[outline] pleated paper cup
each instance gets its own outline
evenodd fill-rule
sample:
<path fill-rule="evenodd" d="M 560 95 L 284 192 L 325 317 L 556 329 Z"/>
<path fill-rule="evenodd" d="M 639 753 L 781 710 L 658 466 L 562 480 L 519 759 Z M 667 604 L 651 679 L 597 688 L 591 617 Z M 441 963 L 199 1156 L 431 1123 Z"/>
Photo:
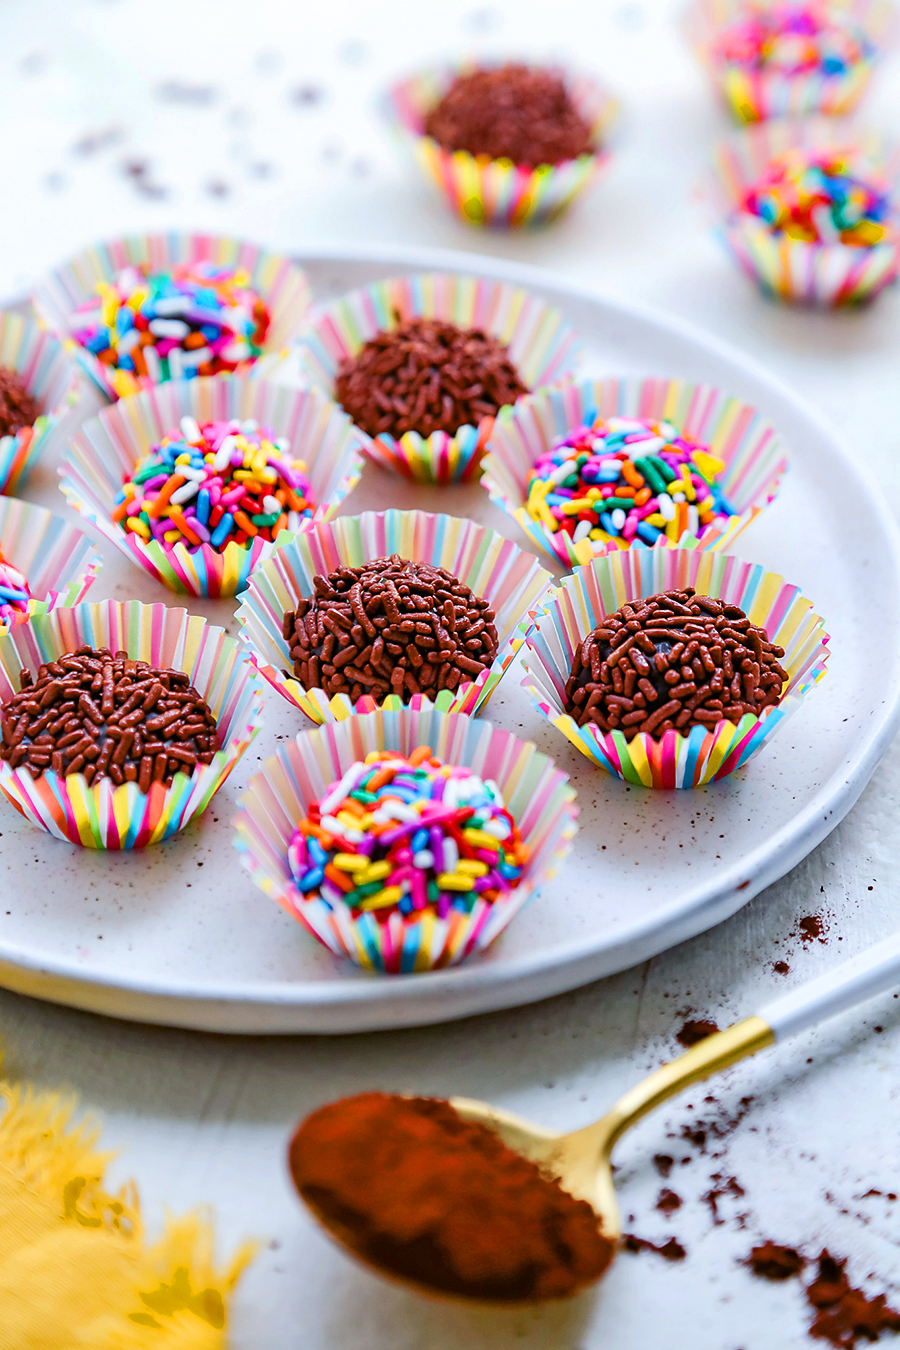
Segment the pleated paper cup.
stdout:
<path fill-rule="evenodd" d="M 0 367 L 14 371 L 22 377 L 28 392 L 35 400 L 40 411 L 33 425 L 0 438 L 0 493 L 10 495 L 25 488 L 30 473 L 54 431 L 79 401 L 80 379 L 77 365 L 70 359 L 62 344 L 34 320 L 13 311 L 0 310 Z"/>
<path fill-rule="evenodd" d="M 528 166 L 515 164 L 511 159 L 474 156 L 466 150 L 448 151 L 424 133 L 427 114 L 438 104 L 458 76 L 489 67 L 491 63 L 478 62 L 428 69 L 398 82 L 387 92 L 385 114 L 404 145 L 410 150 L 419 168 L 440 192 L 453 212 L 468 223 L 512 229 L 549 223 L 562 215 L 581 192 L 594 180 L 609 161 L 608 135 L 620 108 L 616 99 L 592 78 L 582 74 L 565 75 L 567 87 L 578 110 L 594 131 L 595 151 L 555 165 Z"/>
<path fill-rule="evenodd" d="M 825 675 L 829 640 L 822 621 L 796 587 L 759 566 L 728 555 L 706 552 L 691 545 L 612 554 L 584 565 L 552 592 L 528 635 L 522 661 L 524 681 L 535 707 L 596 766 L 627 782 L 653 788 L 692 788 L 716 781 L 744 766 L 799 707 L 808 692 Z M 781 664 L 789 676 L 780 705 L 765 709 L 761 717 L 744 716 L 737 726 L 724 718 L 710 730 L 697 726 L 686 736 L 672 729 L 659 740 L 641 732 L 629 743 L 618 729 L 608 734 L 592 722 L 581 727 L 564 709 L 565 689 L 577 645 L 609 614 L 630 601 L 691 585 L 697 592 L 741 607 L 752 622 L 765 630 L 769 640 L 785 649 Z"/>
<path fill-rule="evenodd" d="M 695 0 L 685 15 L 686 34 L 702 63 L 707 68 L 718 91 L 736 119 L 744 124 L 780 117 L 799 117 L 822 114 L 835 117 L 853 111 L 867 88 L 876 60 L 891 43 L 896 29 L 896 8 L 892 0 L 837 0 L 828 6 L 829 13 L 839 16 L 847 26 L 858 31 L 868 52 L 864 58 L 841 71 L 827 72 L 820 70 L 791 74 L 776 70 L 753 71 L 724 59 L 717 46 L 723 30 L 753 12 L 744 0 Z"/>
<path fill-rule="evenodd" d="M 117 494 L 141 457 L 168 432 L 178 429 L 181 417 L 189 414 L 199 421 L 252 419 L 290 441 L 292 457 L 304 460 L 314 495 L 316 520 L 329 520 L 359 479 L 362 470 L 361 435 L 346 414 L 314 389 L 299 390 L 256 378 L 215 376 L 170 382 L 128 398 L 104 409 L 78 431 L 60 466 L 61 488 L 70 505 L 121 551 L 175 593 L 217 598 L 234 595 L 246 586 L 250 572 L 271 554 L 276 544 L 255 537 L 246 547 L 232 541 L 222 551 L 205 544 L 193 550 L 183 541 L 170 545 L 126 531 L 112 518 Z"/>
<path fill-rule="evenodd" d="M 310 301 L 310 287 L 305 273 L 288 259 L 253 244 L 227 237 L 194 234 L 168 233 L 131 236 L 97 244 L 68 260 L 40 281 L 32 299 L 39 316 L 69 350 L 106 399 L 114 400 L 152 386 L 150 379 L 125 371 L 115 372 L 74 339 L 72 331 L 77 306 L 96 295 L 97 282 L 113 282 L 117 273 L 128 265 L 162 272 L 175 265 L 208 262 L 225 267 L 246 269 L 250 285 L 260 296 L 270 312 L 270 323 L 262 356 L 250 367 L 258 374 L 270 374 L 283 360 L 305 321 Z"/>
<path fill-rule="evenodd" d="M 867 171 L 889 183 L 892 196 L 895 235 L 900 236 L 900 151 L 887 145 L 876 133 L 816 118 L 807 122 L 770 122 L 732 135 L 717 147 L 709 195 L 717 217 L 716 232 L 744 272 L 770 297 L 797 303 L 827 307 L 844 307 L 869 302 L 896 279 L 900 269 L 900 237 L 870 246 L 812 243 L 773 233 L 763 220 L 741 208 L 746 192 L 759 181 L 774 159 L 795 148 L 826 149 L 847 152 L 863 177 Z"/>
<path fill-rule="evenodd" d="M 315 575 L 327 575 L 341 565 L 353 567 L 393 554 L 445 568 L 493 608 L 499 643 L 496 660 L 470 683 L 436 693 L 432 701 L 440 711 L 474 713 L 486 704 L 521 646 L 526 629 L 551 578 L 535 559 L 499 534 L 469 521 L 449 516 L 391 510 L 383 513 L 370 512 L 316 525 L 279 543 L 272 557 L 253 574 L 236 613 L 252 659 L 267 681 L 290 703 L 316 723 L 342 721 L 355 713 L 404 707 L 398 695 L 389 695 L 380 705 L 369 695 L 354 703 L 343 693 L 329 699 L 323 689 L 305 689 L 291 673 L 293 662 L 282 632 L 284 613 L 295 609 L 299 599 L 313 596 Z"/>
<path fill-rule="evenodd" d="M 495 504 L 515 521 L 538 550 L 574 567 L 608 551 L 646 548 L 642 541 L 583 539 L 576 544 L 564 530 L 554 532 L 527 512 L 528 476 L 538 458 L 552 448 L 553 442 L 596 417 L 624 416 L 668 421 L 701 443 L 726 464 L 717 482 L 738 513 L 732 517 L 719 516 L 698 536 L 701 548 L 721 551 L 729 546 L 776 496 L 788 464 L 777 432 L 757 411 L 724 391 L 678 379 L 614 377 L 563 383 L 522 399 L 498 417 L 485 456 L 481 482 Z"/>
<path fill-rule="evenodd" d="M 340 362 L 355 355 L 375 335 L 411 318 L 439 319 L 463 328 L 479 328 L 509 348 L 509 356 L 529 390 L 572 374 L 580 358 L 581 342 L 559 312 L 520 288 L 484 278 L 434 273 L 387 279 L 359 289 L 316 309 L 300 344 L 300 360 L 306 375 L 331 398 L 335 398 L 335 383 Z M 495 420 L 487 417 L 479 425 L 464 425 L 453 435 L 438 430 L 426 438 L 412 431 L 397 439 L 386 433 L 365 441 L 366 454 L 382 467 L 399 473 L 411 481 L 433 483 L 476 481 L 484 448 Z"/>
<path fill-rule="evenodd" d="M 454 964 L 487 947 L 551 878 L 568 852 L 577 829 L 575 795 L 565 774 L 531 744 L 489 724 L 460 714 L 445 714 L 423 699 L 419 705 L 392 710 L 383 709 L 302 733 L 267 760 L 240 800 L 234 842 L 256 884 L 334 953 L 370 970 L 392 974 L 421 972 Z M 491 905 L 479 898 L 469 914 L 453 909 L 443 920 L 430 908 L 405 916 L 396 911 L 380 922 L 373 911 L 353 917 L 349 907 L 332 907 L 325 898 L 308 898 L 295 886 L 286 855 L 293 831 L 312 805 L 352 764 L 374 751 L 386 749 L 408 754 L 424 743 L 445 763 L 465 766 L 482 778 L 495 780 L 530 852 L 519 886 Z"/>
<path fill-rule="evenodd" d="M 22 667 L 36 674 L 39 666 L 83 645 L 128 651 L 129 657 L 159 667 L 185 671 L 218 720 L 221 746 L 210 765 L 201 765 L 192 775 L 177 773 L 170 788 L 155 782 L 146 795 L 132 782 L 117 786 L 107 777 L 88 785 L 81 773 L 61 778 L 51 771 L 34 780 L 27 769 L 12 770 L 6 761 L 0 761 L 0 791 L 24 818 L 61 840 L 91 848 L 111 850 L 139 848 L 168 839 L 205 810 L 255 736 L 261 723 L 262 694 L 260 681 L 235 640 L 200 617 L 160 604 L 106 601 L 39 614 L 0 637 L 0 704 L 19 692 Z"/>
<path fill-rule="evenodd" d="M 42 612 L 62 606 L 75 606 L 82 600 L 93 583 L 101 566 L 101 558 L 92 542 L 73 525 L 43 508 L 17 499 L 0 498 L 0 554 L 26 577 L 32 597 L 31 612 Z M 14 615 L 13 625 L 28 622 L 28 614 Z M 0 619 L 0 635 L 8 630 Z"/>

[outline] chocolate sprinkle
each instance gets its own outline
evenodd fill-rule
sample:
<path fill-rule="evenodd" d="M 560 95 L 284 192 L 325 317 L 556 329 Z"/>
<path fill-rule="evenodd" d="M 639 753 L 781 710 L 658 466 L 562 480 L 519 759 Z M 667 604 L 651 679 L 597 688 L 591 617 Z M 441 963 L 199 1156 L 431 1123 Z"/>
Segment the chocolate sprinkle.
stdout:
<path fill-rule="evenodd" d="M 433 319 L 414 318 L 400 322 L 395 328 L 376 334 L 355 356 L 341 361 L 335 384 L 335 397 L 356 424 L 373 437 L 385 432 L 397 438 L 412 430 L 426 437 L 438 429 L 454 435 L 463 425 L 477 425 L 485 418 L 494 417 L 500 408 L 528 392 L 508 356 L 507 348 L 480 329 L 461 330 L 451 323 Z"/>
<path fill-rule="evenodd" d="M 16 371 L 0 366 L 0 435 L 14 434 L 24 427 L 31 427 L 41 412 L 34 398 L 28 393 L 24 379 Z"/>
<path fill-rule="evenodd" d="M 459 75 L 425 120 L 424 131 L 447 151 L 462 150 L 492 159 L 505 158 L 523 166 L 534 167 L 544 164 L 557 164 L 594 151 L 592 126 L 579 114 L 559 73 L 510 63 L 504 67 Z"/>
<path fill-rule="evenodd" d="M 0 756 L 14 768 L 28 769 L 35 779 L 51 769 L 61 777 L 81 772 L 88 783 L 107 776 L 117 785 L 134 781 L 145 794 L 153 782 L 171 786 L 176 772 L 190 774 L 198 764 L 210 764 L 218 747 L 217 720 L 184 671 L 159 669 L 129 658 L 127 652 L 84 646 L 40 666 L 36 679 L 25 669 L 21 671 L 21 690 L 3 705 Z"/>
<path fill-rule="evenodd" d="M 566 709 L 580 725 L 593 721 L 605 732 L 620 729 L 628 742 L 643 731 L 658 740 L 672 728 L 686 735 L 696 725 L 711 729 L 724 718 L 736 724 L 747 714 L 758 718 L 765 708 L 779 704 L 787 674 L 777 662 L 785 651 L 770 642 L 764 630 L 752 624 L 740 607 L 698 594 L 690 586 L 626 604 L 609 616 L 576 648 L 571 675 L 566 686 Z"/>
<path fill-rule="evenodd" d="M 342 692 L 355 702 L 366 693 L 379 701 L 391 693 L 400 696 L 404 703 L 419 692 L 431 696 L 443 689 L 453 690 L 472 681 L 492 664 L 498 649 L 498 637 L 491 606 L 445 569 L 391 555 L 356 568 L 340 567 L 326 578 L 315 576 L 315 597 L 299 601 L 297 609 L 284 614 L 283 634 L 294 663 L 294 674 L 306 688 L 321 687 L 330 698 Z"/>

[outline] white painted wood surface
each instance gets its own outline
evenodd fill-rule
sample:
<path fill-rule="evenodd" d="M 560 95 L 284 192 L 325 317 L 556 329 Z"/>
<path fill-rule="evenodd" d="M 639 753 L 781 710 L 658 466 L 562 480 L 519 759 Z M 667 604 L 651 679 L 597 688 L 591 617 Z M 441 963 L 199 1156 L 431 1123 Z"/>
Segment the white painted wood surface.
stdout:
<path fill-rule="evenodd" d="M 135 0 L 35 0 L 0 12 L 0 103 L 9 204 L 0 221 L 0 292 L 8 293 L 90 238 L 159 225 L 242 233 L 291 250 L 318 239 L 372 239 L 475 248 L 542 264 L 687 315 L 764 359 L 831 418 L 900 509 L 897 457 L 900 446 L 900 293 L 889 294 L 870 312 L 827 317 L 778 309 L 759 299 L 719 253 L 690 190 L 725 119 L 681 43 L 670 4 L 564 2 L 551 9 L 521 0 L 483 6 L 452 0 L 437 8 L 403 2 L 240 6 L 224 0 L 142 6 Z M 596 1299 L 506 1318 L 423 1304 L 356 1269 L 315 1232 L 292 1195 L 282 1158 L 295 1119 L 325 1099 L 371 1087 L 484 1097 L 561 1128 L 589 1120 L 629 1083 L 675 1051 L 674 1033 L 689 1014 L 726 1023 L 899 927 L 896 822 L 900 783 L 894 755 L 884 762 L 849 818 L 803 864 L 721 927 L 630 972 L 535 1007 L 439 1028 L 341 1039 L 233 1040 L 120 1024 L 0 993 L 0 1025 L 10 1074 L 69 1086 L 105 1117 L 104 1142 L 124 1151 L 114 1171 L 138 1178 L 151 1225 L 172 1209 L 208 1202 L 216 1208 L 223 1249 L 249 1233 L 269 1243 L 239 1288 L 232 1339 L 237 1350 L 513 1350 L 783 1350 L 808 1344 L 800 1289 L 756 1282 L 739 1263 L 761 1236 L 850 1256 L 850 1274 L 900 1298 L 900 1205 L 864 1192 L 897 1189 L 900 1155 L 896 1126 L 900 1003 L 891 994 L 732 1071 L 725 1079 L 652 1116 L 621 1146 L 620 1197 L 632 1231 L 660 1242 L 673 1233 L 689 1248 L 686 1261 L 670 1265 L 651 1254 L 621 1256 Z M 443 52 L 488 46 L 572 57 L 605 73 L 626 98 L 618 160 L 574 216 L 545 233 L 520 237 L 475 234 L 451 219 L 394 157 L 371 106 L 387 77 Z M 900 122 L 900 65 L 886 67 L 865 111 L 887 128 Z M 736 1177 L 747 1194 L 721 1200 L 719 1226 L 702 1198 L 718 1175 Z M 682 1127 L 737 1118 L 744 1117 L 723 1139 L 709 1129 L 705 1152 L 681 1138 Z M 807 944 L 792 936 L 801 915 L 824 915 L 827 941 Z M 669 1219 L 653 1207 L 664 1183 L 685 1200 Z M 667 1184 L 651 1166 L 657 1152 L 677 1158 Z M 897 616 L 873 614 L 872 661 L 878 661 L 879 627 Z M 320 89 L 324 98 L 297 103 L 291 91 Z M 181 102 L 157 96 L 172 81 L 181 88 Z M 90 154 L 74 148 L 91 135 L 102 145 Z"/>

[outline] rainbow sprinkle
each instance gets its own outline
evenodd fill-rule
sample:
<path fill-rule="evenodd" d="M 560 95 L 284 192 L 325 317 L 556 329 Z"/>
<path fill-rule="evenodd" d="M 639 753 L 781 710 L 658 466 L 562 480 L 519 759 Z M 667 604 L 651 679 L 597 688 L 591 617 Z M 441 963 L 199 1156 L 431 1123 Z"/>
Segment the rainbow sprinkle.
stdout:
<path fill-rule="evenodd" d="M 734 65 L 749 71 L 770 70 L 789 76 L 818 72 L 827 77 L 841 76 L 859 64 L 872 61 L 876 50 L 862 29 L 837 7 L 822 3 L 791 0 L 781 3 L 769 1 L 765 4 L 749 4 L 744 7 L 739 19 L 722 30 L 714 46 L 713 59 L 724 65 Z"/>
<path fill-rule="evenodd" d="M 16 614 L 28 614 L 31 592 L 24 574 L 7 561 L 0 549 L 0 623 L 11 623 Z"/>
<path fill-rule="evenodd" d="M 888 184 L 873 169 L 863 173 L 854 169 L 853 155 L 846 150 L 798 146 L 775 158 L 760 179 L 746 191 L 740 209 L 761 219 L 773 233 L 809 243 L 842 244 L 868 247 L 895 239 L 898 233 Z"/>
<path fill-rule="evenodd" d="M 443 920 L 454 910 L 470 914 L 478 901 L 493 904 L 518 886 L 530 854 L 494 780 L 485 781 L 466 768 L 446 765 L 433 756 L 431 747 L 422 744 L 408 756 L 392 751 L 375 751 L 351 765 L 301 821 L 289 842 L 288 861 L 297 888 L 308 899 L 320 898 L 330 907 L 347 906 L 354 916 L 370 912 L 380 921 L 397 912 L 413 924 L 427 911 Z"/>

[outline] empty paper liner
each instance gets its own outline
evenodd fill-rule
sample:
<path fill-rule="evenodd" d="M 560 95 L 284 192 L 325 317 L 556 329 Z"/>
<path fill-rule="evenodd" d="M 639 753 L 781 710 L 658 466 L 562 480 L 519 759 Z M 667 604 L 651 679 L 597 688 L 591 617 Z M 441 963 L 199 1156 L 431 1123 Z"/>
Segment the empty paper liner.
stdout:
<path fill-rule="evenodd" d="M 580 341 L 560 313 L 521 288 L 488 279 L 436 273 L 388 279 L 361 288 L 316 309 L 300 344 L 300 361 L 309 378 L 333 399 L 338 368 L 343 359 L 355 356 L 368 340 L 410 318 L 433 318 L 449 322 L 463 329 L 478 328 L 508 347 L 509 356 L 526 388 L 533 389 L 573 373 L 580 356 Z M 426 438 L 411 430 L 397 439 L 386 433 L 365 441 L 365 452 L 373 461 L 414 481 L 441 483 L 474 481 L 478 476 L 483 450 L 493 425 L 493 418 L 484 418 L 479 425 L 464 425 L 453 435 L 437 430 Z"/>
<path fill-rule="evenodd" d="M 819 617 L 797 587 L 759 566 L 724 554 L 700 551 L 693 541 L 684 546 L 619 552 L 591 561 L 565 580 L 544 604 L 528 637 L 521 664 L 526 673 L 523 683 L 537 709 L 596 766 L 629 783 L 656 788 L 691 788 L 715 781 L 744 766 L 799 707 L 807 693 L 825 675 L 829 638 Z M 642 731 L 629 743 L 621 731 L 606 733 L 593 722 L 580 727 L 564 709 L 564 697 L 576 646 L 610 614 L 628 601 L 691 585 L 699 593 L 742 607 L 753 624 L 763 627 L 770 641 L 785 648 L 781 663 L 789 678 L 779 705 L 765 709 L 760 717 L 745 715 L 737 726 L 725 718 L 709 730 L 697 726 L 686 736 L 672 729 L 658 741 Z"/>
<path fill-rule="evenodd" d="M 174 592 L 212 598 L 234 595 L 245 586 L 252 569 L 271 554 L 275 544 L 256 538 L 245 547 L 232 541 L 221 551 L 205 543 L 195 550 L 180 542 L 170 545 L 152 538 L 149 542 L 112 520 L 116 495 L 140 458 L 167 433 L 178 428 L 181 417 L 188 413 L 199 422 L 250 418 L 290 440 L 290 457 L 304 460 L 316 503 L 315 520 L 329 519 L 358 481 L 362 466 L 360 435 L 348 416 L 314 389 L 298 390 L 256 378 L 215 376 L 162 384 L 104 409 L 77 432 L 60 468 L 62 490 L 70 504 L 120 550 Z"/>
<path fill-rule="evenodd" d="M 273 556 L 254 573 L 236 614 L 253 662 L 279 693 L 316 723 L 344 720 L 354 712 L 371 712 L 378 706 L 372 696 L 364 696 L 354 705 L 345 693 L 329 698 L 321 688 L 305 689 L 292 674 L 290 651 L 282 634 L 284 613 L 295 609 L 297 600 L 313 595 L 315 575 L 326 576 L 341 565 L 353 567 L 394 554 L 447 569 L 477 595 L 486 598 L 494 611 L 499 643 L 498 654 L 491 667 L 466 684 L 436 693 L 433 701 L 441 711 L 474 713 L 486 704 L 522 643 L 524 630 L 551 578 L 534 558 L 497 533 L 465 519 L 418 512 L 384 511 L 317 524 L 277 544 Z M 398 696 L 391 694 L 380 705 L 386 709 L 404 706 Z"/>
<path fill-rule="evenodd" d="M 204 811 L 254 737 L 261 722 L 262 693 L 259 678 L 235 640 L 200 617 L 163 605 L 107 601 L 58 609 L 36 616 L 0 637 L 0 703 L 19 691 L 22 667 L 35 674 L 41 664 L 85 645 L 127 651 L 130 657 L 158 667 L 184 670 L 217 719 L 221 746 L 210 765 L 202 765 L 190 775 L 178 773 L 170 789 L 156 782 L 145 795 L 134 782 L 117 786 L 107 777 L 88 785 L 81 773 L 59 777 L 51 770 L 35 780 L 28 770 L 12 770 L 6 761 L 0 761 L 0 790 L 23 817 L 57 838 L 88 847 L 111 850 L 138 848 L 167 839 Z"/>
<path fill-rule="evenodd" d="M 728 59 L 718 46 L 724 29 L 754 14 L 756 8 L 742 0 L 695 0 L 686 14 L 686 33 L 697 55 L 709 72 L 717 89 L 738 122 L 749 123 L 771 118 L 808 116 L 813 114 L 846 115 L 856 106 L 867 87 L 876 60 L 891 40 L 897 12 L 891 0 L 833 0 L 822 11 L 834 16 L 861 40 L 864 56 L 840 69 L 825 70 L 821 68 L 793 72 L 772 68 L 751 69 Z"/>
<path fill-rule="evenodd" d="M 74 606 L 82 600 L 93 583 L 101 566 L 101 558 L 91 540 L 69 522 L 43 508 L 17 499 L 0 498 L 0 554 L 26 577 L 32 597 L 32 610 L 38 605 L 44 610 L 64 606 Z M 28 621 L 25 613 L 15 616 L 15 623 Z M 7 630 L 0 619 L 0 633 Z"/>
<path fill-rule="evenodd" d="M 715 231 L 741 268 L 767 295 L 781 300 L 828 307 L 843 307 L 868 302 L 893 282 L 900 271 L 900 242 L 896 229 L 900 215 L 900 154 L 887 146 L 875 132 L 838 125 L 823 118 L 804 122 L 774 122 L 746 128 L 718 144 L 708 192 L 715 215 Z M 869 246 L 808 241 L 773 232 L 762 218 L 741 208 L 747 191 L 759 181 L 773 160 L 792 149 L 805 148 L 847 151 L 858 175 L 865 177 L 867 169 L 888 183 L 892 199 L 895 237 Z"/>
<path fill-rule="evenodd" d="M 700 548 L 723 551 L 776 496 L 788 464 L 775 429 L 753 408 L 722 390 L 681 380 L 657 378 L 610 378 L 563 383 L 522 399 L 497 418 L 485 458 L 481 481 L 494 503 L 516 521 L 534 547 L 572 567 L 610 550 L 628 549 L 628 542 L 585 539 L 575 543 L 564 530 L 553 532 L 526 510 L 529 473 L 539 456 L 552 448 L 553 442 L 595 417 L 623 416 L 666 421 L 703 444 L 726 465 L 716 481 L 739 514 L 731 517 L 718 516 L 699 536 Z"/>
<path fill-rule="evenodd" d="M 478 68 L 471 63 L 422 71 L 393 85 L 387 96 L 384 111 L 403 144 L 410 149 L 419 168 L 441 193 L 453 212 L 470 224 L 512 228 L 544 224 L 558 218 L 595 178 L 611 157 L 606 141 L 618 111 L 618 101 L 592 78 L 582 74 L 565 77 L 572 101 L 594 132 L 594 151 L 557 164 L 533 167 L 460 150 L 448 151 L 424 132 L 427 114 L 438 104 L 458 76 Z"/>
<path fill-rule="evenodd" d="M 54 431 L 78 402 L 80 383 L 78 367 L 69 357 L 62 343 L 33 320 L 15 312 L 0 310 L 0 367 L 14 371 L 22 377 L 28 392 L 36 402 L 40 411 L 33 426 L 20 428 L 17 432 L 0 436 L 0 493 L 12 494 L 25 488 L 30 473 Z"/>
<path fill-rule="evenodd" d="M 488 946 L 557 870 L 575 835 L 577 809 L 567 776 L 532 745 L 483 721 L 439 711 L 426 700 L 417 700 L 407 708 L 383 709 L 299 734 L 294 743 L 283 745 L 251 780 L 247 792 L 239 799 L 235 844 L 256 884 L 334 953 L 372 971 L 391 973 L 421 972 L 453 964 Z M 372 911 L 353 917 L 350 908 L 303 895 L 293 881 L 287 857 L 291 835 L 310 807 L 351 765 L 373 751 L 387 748 L 407 754 L 424 743 L 445 763 L 465 766 L 481 777 L 495 780 L 531 854 L 519 885 L 493 904 L 479 898 L 469 914 L 453 908 L 443 920 L 430 908 L 405 916 L 396 911 L 380 922 Z"/>
<path fill-rule="evenodd" d="M 119 271 L 129 266 L 162 272 L 175 265 L 204 262 L 248 272 L 249 283 L 269 309 L 270 321 L 263 349 L 253 368 L 257 374 L 265 374 L 282 361 L 304 323 L 311 296 L 307 276 L 289 259 L 246 242 L 227 237 L 174 233 L 137 235 L 96 244 L 56 268 L 38 283 L 32 300 L 39 315 L 55 335 L 60 338 L 106 398 L 112 400 L 152 385 L 151 380 L 122 371 L 115 380 L 113 371 L 71 336 L 75 308 L 95 295 L 98 282 L 111 283 Z"/>

